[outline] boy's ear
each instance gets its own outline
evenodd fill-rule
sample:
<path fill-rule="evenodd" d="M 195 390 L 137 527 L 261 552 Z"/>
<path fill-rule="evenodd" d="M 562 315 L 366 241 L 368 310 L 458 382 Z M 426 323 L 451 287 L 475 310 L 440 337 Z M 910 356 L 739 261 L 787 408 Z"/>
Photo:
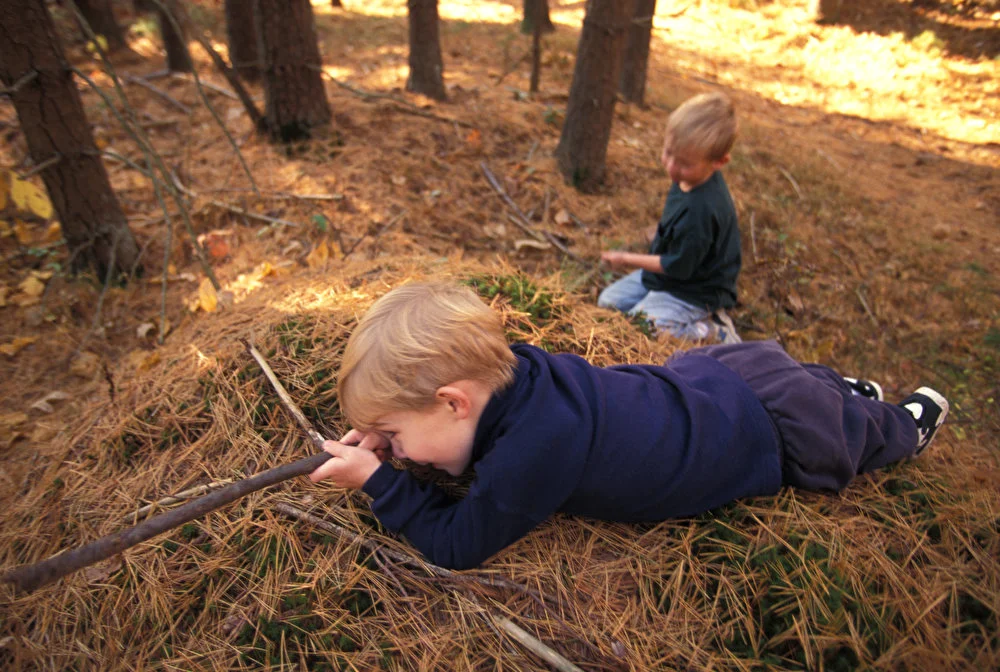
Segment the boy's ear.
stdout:
<path fill-rule="evenodd" d="M 718 169 L 724 166 L 730 162 L 731 158 L 730 153 L 726 153 L 723 157 L 719 159 L 714 161 L 713 163 L 716 169 Z"/>
<path fill-rule="evenodd" d="M 451 411 L 455 412 L 458 419 L 464 419 L 470 414 L 472 402 L 468 394 L 458 386 L 447 385 L 439 388 L 435 394 L 435 398 L 442 403 L 446 403 Z"/>

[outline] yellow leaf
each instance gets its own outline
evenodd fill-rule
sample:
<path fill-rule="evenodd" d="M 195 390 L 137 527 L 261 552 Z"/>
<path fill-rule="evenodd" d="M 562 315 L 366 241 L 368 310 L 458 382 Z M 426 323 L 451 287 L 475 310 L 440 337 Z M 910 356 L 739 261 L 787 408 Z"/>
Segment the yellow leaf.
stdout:
<path fill-rule="evenodd" d="M 33 232 L 30 226 L 25 222 L 21 220 L 15 220 L 13 226 L 13 230 L 16 240 L 22 245 L 31 245 L 34 239 Z"/>
<path fill-rule="evenodd" d="M 100 359 L 96 354 L 86 351 L 79 354 L 70 364 L 70 372 L 73 374 L 82 378 L 92 378 L 97 374 L 100 363 Z"/>
<path fill-rule="evenodd" d="M 207 312 L 214 312 L 217 307 L 217 294 L 209 278 L 204 278 L 199 286 L 199 304 L 201 308 Z"/>
<path fill-rule="evenodd" d="M 20 307 L 27 307 L 39 304 L 41 300 L 39 296 L 33 296 L 22 293 L 12 296 L 10 300 L 11 303 Z"/>
<path fill-rule="evenodd" d="M 325 241 L 320 241 L 309 254 L 306 259 L 306 261 L 310 268 L 316 268 L 325 265 L 329 258 L 329 249 Z"/>
<path fill-rule="evenodd" d="M 14 230 L 11 224 L 4 220 L 0 220 L 0 238 L 5 238 L 14 235 Z"/>
<path fill-rule="evenodd" d="M 52 222 L 47 229 L 41 242 L 44 243 L 54 243 L 60 240 L 62 237 L 61 225 L 57 222 Z"/>
<path fill-rule="evenodd" d="M 265 261 L 259 265 L 257 269 L 257 273 L 258 277 L 262 279 L 274 274 L 275 274 L 275 270 L 273 266 L 269 262 Z"/>
<path fill-rule="evenodd" d="M 7 429 L 15 427 L 28 421 L 29 419 L 25 413 L 21 412 L 0 414 L 0 428 Z"/>
<path fill-rule="evenodd" d="M 31 297 L 36 297 L 41 296 L 45 289 L 45 283 L 33 276 L 27 278 L 19 284 L 20 291 Z"/>
<path fill-rule="evenodd" d="M 28 211 L 43 219 L 51 217 L 53 210 L 52 205 L 44 191 L 28 181 L 22 180 L 13 174 L 9 193 L 17 208 L 23 211 Z"/>
<path fill-rule="evenodd" d="M 10 356 L 16 355 L 20 350 L 34 342 L 38 338 L 34 337 L 20 337 L 14 339 L 12 342 L 0 345 L 0 353 Z"/>
<path fill-rule="evenodd" d="M 129 364 L 138 371 L 146 371 L 160 361 L 160 354 L 156 351 L 149 351 L 138 349 L 132 351 L 125 356 Z"/>
<path fill-rule="evenodd" d="M 0 308 L 7 306 L 7 300 L 6 300 L 10 290 L 7 286 L 0 286 Z"/>

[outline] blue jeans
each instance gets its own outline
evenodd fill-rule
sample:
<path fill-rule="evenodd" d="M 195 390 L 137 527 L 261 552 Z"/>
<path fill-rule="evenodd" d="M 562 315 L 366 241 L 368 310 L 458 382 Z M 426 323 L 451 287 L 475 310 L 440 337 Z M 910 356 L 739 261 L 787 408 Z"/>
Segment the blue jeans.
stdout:
<path fill-rule="evenodd" d="M 636 270 L 621 278 L 604 289 L 599 296 L 598 305 L 605 308 L 612 308 L 630 315 L 642 312 L 653 322 L 658 332 L 666 331 L 676 337 L 692 340 L 724 340 L 728 342 L 739 342 L 739 338 L 734 329 L 728 330 L 719 325 L 719 321 L 732 325 L 722 308 L 715 312 L 720 320 L 713 320 L 713 313 L 703 308 L 687 303 L 664 291 L 650 291 L 641 283 L 642 270 Z"/>

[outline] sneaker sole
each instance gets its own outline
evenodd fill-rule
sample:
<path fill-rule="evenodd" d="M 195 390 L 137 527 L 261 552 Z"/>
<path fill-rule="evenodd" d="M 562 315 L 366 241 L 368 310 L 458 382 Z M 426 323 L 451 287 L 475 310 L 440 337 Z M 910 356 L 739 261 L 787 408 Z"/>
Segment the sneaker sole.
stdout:
<path fill-rule="evenodd" d="M 941 394 L 929 387 L 921 387 L 915 390 L 915 394 L 921 394 L 929 398 L 937 405 L 941 408 L 942 412 L 935 426 L 939 426 L 942 424 L 950 409 L 949 402 Z"/>

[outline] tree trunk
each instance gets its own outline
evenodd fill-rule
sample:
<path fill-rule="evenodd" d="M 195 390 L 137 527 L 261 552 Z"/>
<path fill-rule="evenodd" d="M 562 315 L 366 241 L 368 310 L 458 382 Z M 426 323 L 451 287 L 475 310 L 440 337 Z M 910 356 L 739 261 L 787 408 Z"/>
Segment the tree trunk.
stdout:
<path fill-rule="evenodd" d="M 438 100 L 446 101 L 447 97 L 443 81 L 443 63 L 441 54 L 437 0 L 408 0 L 409 46 L 409 75 L 406 85 L 407 90 L 423 94 Z"/>
<path fill-rule="evenodd" d="M 171 16 L 166 13 L 163 8 L 157 7 L 156 13 L 162 39 L 166 53 L 167 69 L 173 72 L 192 72 L 194 68 L 187 46 L 186 38 L 183 33 L 183 27 L 179 17 L 175 13 L 171 22 Z M 162 4 L 169 9 L 170 5 L 166 0 L 161 0 Z"/>
<path fill-rule="evenodd" d="M 620 83 L 620 90 L 624 99 L 629 102 L 642 106 L 644 102 L 644 96 L 647 78 L 647 70 L 651 36 L 652 18 L 655 12 L 656 0 L 635 0 L 633 19 L 628 32 Z"/>
<path fill-rule="evenodd" d="M 548 0 L 524 0 L 523 7 L 523 18 L 521 26 L 521 32 L 526 35 L 534 33 L 536 24 L 540 26 L 542 33 L 550 33 L 555 31 L 555 27 L 551 20 L 549 9 Z"/>
<path fill-rule="evenodd" d="M 110 0 L 75 0 L 77 6 L 95 34 L 104 36 L 107 41 L 107 50 L 113 52 L 121 49 L 126 46 L 124 35 L 114 16 Z"/>
<path fill-rule="evenodd" d="M 537 93 L 539 89 L 540 79 L 541 57 L 541 37 L 543 30 L 543 22 L 541 21 L 542 3 L 536 2 L 533 3 L 525 2 L 525 10 L 526 14 L 530 8 L 534 13 L 532 40 L 532 51 L 531 72 L 529 86 L 530 93 Z M 532 3 L 535 7 L 529 7 Z"/>
<path fill-rule="evenodd" d="M 322 61 L 319 50 L 310 0 L 255 0 L 255 23 L 258 28 L 258 50 L 263 62 L 264 87 L 266 100 L 265 130 L 276 140 L 286 142 L 310 137 L 312 128 L 330 123 L 331 115 L 320 70 Z"/>
<path fill-rule="evenodd" d="M 251 2 L 247 0 L 225 0 L 225 10 L 226 29 L 229 51 L 229 58 L 232 66 L 245 81 L 259 81 L 261 74 L 258 51 L 257 33 L 254 22 L 254 10 Z"/>
<path fill-rule="evenodd" d="M 840 22 L 843 0 L 812 0 L 811 3 L 816 22 L 820 24 L 832 25 Z"/>
<path fill-rule="evenodd" d="M 111 186 L 84 112 L 80 97 L 44 0 L 4 0 L 0 5 L 0 83 L 9 89 L 34 164 L 40 165 L 56 157 L 60 158 L 40 172 L 61 225 L 71 254 L 73 269 L 91 266 L 102 280 L 112 266 L 116 274 L 129 275 L 138 261 L 139 249 Z"/>
<path fill-rule="evenodd" d="M 343 7 L 341 0 L 331 0 L 330 4 L 333 7 L 339 8 Z"/>
<path fill-rule="evenodd" d="M 610 135 L 626 35 L 632 16 L 632 0 L 589 0 L 578 49 L 565 120 L 556 153 L 560 170 L 566 179 L 581 191 L 593 191 L 604 178 L 607 147 Z"/>

